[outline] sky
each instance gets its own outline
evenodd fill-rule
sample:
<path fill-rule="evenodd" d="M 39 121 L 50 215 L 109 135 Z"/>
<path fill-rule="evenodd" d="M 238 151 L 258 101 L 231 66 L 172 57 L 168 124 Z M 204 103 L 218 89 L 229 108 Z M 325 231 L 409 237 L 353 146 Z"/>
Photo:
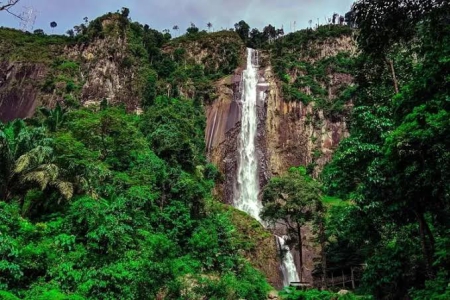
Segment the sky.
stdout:
<path fill-rule="evenodd" d="M 190 0 L 85 0 L 21 0 L 11 11 L 18 14 L 27 11 L 26 7 L 31 7 L 37 11 L 36 20 L 33 29 L 42 29 L 48 33 L 53 33 L 49 23 L 54 21 L 59 25 L 54 29 L 54 33 L 64 33 L 75 25 L 83 23 L 83 18 L 87 16 L 91 20 L 108 12 L 115 12 L 125 6 L 129 8 L 131 19 L 159 30 L 172 29 L 174 25 L 178 25 L 182 31 L 189 27 L 191 22 L 201 29 L 205 29 L 208 22 L 212 22 L 214 30 L 231 28 L 241 20 L 245 20 L 251 27 L 260 29 L 269 24 L 279 28 L 283 27 L 286 34 L 294 29 L 294 21 L 296 30 L 306 28 L 309 20 L 313 20 L 313 24 L 317 23 L 319 18 L 320 25 L 325 23 L 325 18 L 331 17 L 334 12 L 344 14 L 349 11 L 353 0 L 199 0 L 195 1 Z M 0 26 L 20 28 L 19 20 L 4 12 L 0 12 Z M 32 31 L 30 26 L 27 30 Z"/>

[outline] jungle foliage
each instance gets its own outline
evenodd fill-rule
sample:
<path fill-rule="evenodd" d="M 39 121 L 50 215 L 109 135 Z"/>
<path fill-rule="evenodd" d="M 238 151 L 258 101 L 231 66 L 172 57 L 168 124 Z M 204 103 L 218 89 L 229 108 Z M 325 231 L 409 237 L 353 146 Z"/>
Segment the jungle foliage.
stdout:
<path fill-rule="evenodd" d="M 33 34 L 0 28 L 0 52 L 6 60 L 47 64 L 50 70 L 41 87 L 43 93 L 59 95 L 64 100 L 52 109 L 42 108 L 36 118 L 0 124 L 0 298 L 5 299 L 133 299 L 158 298 L 264 299 L 269 288 L 265 279 L 239 254 L 255 247 L 247 237 L 239 237 L 228 209 L 219 209 L 210 193 L 221 174 L 205 159 L 203 134 L 205 125 L 203 105 L 215 99 L 214 81 L 237 68 L 244 45 L 267 50 L 286 101 L 312 102 L 331 119 L 349 118 L 350 137 L 344 140 L 321 176 L 323 186 L 309 177 L 303 168 L 292 169 L 288 174 L 272 179 L 264 192 L 264 217 L 270 221 L 292 222 L 291 237 L 302 240 L 297 229 L 308 222 L 313 222 L 323 251 L 321 266 L 325 270 L 337 270 L 360 264 L 366 266 L 358 291 L 382 299 L 446 299 L 450 297 L 450 203 L 450 113 L 449 83 L 450 55 L 450 6 L 445 0 L 358 0 L 350 13 L 356 19 L 358 53 L 341 52 L 324 59 L 310 45 L 325 45 L 332 39 L 353 37 L 355 30 L 343 25 L 321 26 L 288 34 L 270 25 L 259 32 L 240 20 L 232 31 L 209 33 L 191 25 L 186 35 L 173 39 L 168 32 L 160 32 L 131 20 L 127 9 L 76 25 L 65 37 L 46 34 L 38 30 Z M 81 108 L 79 98 L 83 80 L 79 73 L 83 62 L 62 57 L 65 46 L 87 46 L 90 42 L 109 38 L 127 39 L 127 54 L 120 62 L 121 70 L 137 70 L 134 83 L 141 94 L 143 115 L 128 114 L 123 107 L 110 107 L 105 99 L 98 108 Z M 281 295 L 288 299 L 326 299 L 337 295 L 327 291 L 286 291 Z M 330 76 L 337 73 L 350 76 L 356 85 L 332 86 Z M 202 48 L 216 54 L 217 64 L 206 58 L 199 62 L 191 55 Z M 337 88 L 336 98 L 328 98 L 329 88 Z M 351 114 L 345 105 L 351 100 L 355 106 Z"/>
<path fill-rule="evenodd" d="M 204 114 L 191 100 L 158 97 L 143 116 L 129 115 L 122 108 L 105 107 L 98 111 L 79 109 L 66 112 L 62 122 L 55 128 L 48 120 L 52 114 L 47 115 L 41 125 L 31 126 L 20 120 L 2 125 L 0 132 L 1 168 L 0 237 L 0 288 L 3 294 L 26 299 L 144 299 L 160 297 L 173 298 L 182 297 L 196 299 L 196 295 L 224 298 L 262 299 L 269 287 L 264 278 L 237 253 L 241 245 L 232 235 L 234 230 L 227 211 L 208 208 L 213 200 L 210 191 L 219 175 L 214 166 L 207 163 L 203 151 Z"/>
<path fill-rule="evenodd" d="M 169 42 L 170 36 L 130 20 L 125 9 L 119 13 L 109 14 L 75 27 L 68 37 L 50 36 L 39 31 L 33 34 L 4 29 L 0 31 L 6 43 L 17 42 L 0 49 L 10 61 L 22 60 L 44 64 L 51 70 L 42 85 L 42 91 L 62 98 L 54 108 L 41 108 L 31 120 L 16 120 L 0 125 L 0 299 L 197 299 L 204 297 L 215 299 L 263 299 L 270 287 L 263 275 L 253 268 L 241 253 L 250 249 L 248 237 L 237 237 L 232 212 L 224 208 L 219 208 L 210 191 L 221 177 L 219 171 L 206 161 L 204 140 L 205 118 L 203 103 L 213 98 L 213 80 L 231 72 L 239 62 L 240 39 L 228 33 L 215 33 L 238 41 L 223 46 L 220 53 L 228 63 L 216 65 L 199 64 L 189 57 L 182 39 Z M 79 100 L 83 80 L 80 74 L 84 63 L 83 58 L 70 60 L 64 57 L 62 50 L 66 45 L 83 47 L 96 40 L 119 39 L 127 38 L 127 55 L 120 63 L 120 68 L 137 70 L 136 87 L 142 94 L 143 115 L 129 114 L 124 107 L 111 107 L 104 98 L 99 106 L 83 108 Z M 197 32 L 190 39 L 202 39 L 202 32 Z M 211 47 L 220 46 L 213 37 L 210 41 Z M 42 52 L 30 51 L 40 46 L 46 49 Z"/>
<path fill-rule="evenodd" d="M 346 248 L 349 256 L 367 264 L 360 289 L 370 293 L 380 299 L 398 299 L 409 295 L 416 299 L 443 299 L 449 296 L 449 233 L 450 207 L 448 175 L 450 171 L 449 81 L 450 29 L 448 19 L 450 8 L 447 1 L 357 1 L 353 9 L 359 30 L 358 45 L 361 53 L 356 66 L 355 106 L 350 120 L 351 136 L 342 142 L 332 161 L 326 168 L 322 176 L 328 193 L 350 200 L 355 204 L 337 210 L 331 217 L 329 230 L 335 241 L 328 249 L 328 255 L 336 255 L 336 250 Z"/>

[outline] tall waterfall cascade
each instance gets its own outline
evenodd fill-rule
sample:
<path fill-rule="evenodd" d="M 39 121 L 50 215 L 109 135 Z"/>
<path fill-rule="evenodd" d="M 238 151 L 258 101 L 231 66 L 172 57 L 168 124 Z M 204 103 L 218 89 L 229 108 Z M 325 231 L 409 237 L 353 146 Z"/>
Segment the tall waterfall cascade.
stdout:
<path fill-rule="evenodd" d="M 258 173 L 258 160 L 256 146 L 257 127 L 258 123 L 257 112 L 257 106 L 259 99 L 257 91 L 258 77 L 258 70 L 257 51 L 251 49 L 247 49 L 247 67 L 242 76 L 243 80 L 241 84 L 243 86 L 241 102 L 242 108 L 241 130 L 238 147 L 239 153 L 239 163 L 237 181 L 237 189 L 235 199 L 235 206 L 239 209 L 246 212 L 257 220 L 261 222 L 259 215 L 263 205 L 258 201 L 259 186 Z"/>
<path fill-rule="evenodd" d="M 241 121 L 241 130 L 238 147 L 239 157 L 239 162 L 237 178 L 237 188 L 235 192 L 234 201 L 235 207 L 247 213 L 262 223 L 262 221 L 259 215 L 262 209 L 262 205 L 258 198 L 259 191 L 258 158 L 256 145 L 256 141 L 258 125 L 258 104 L 262 104 L 265 100 L 264 92 L 257 87 L 266 87 L 268 86 L 263 77 L 259 78 L 258 72 L 259 66 L 259 55 L 258 51 L 248 48 L 247 51 L 247 66 L 243 74 L 240 87 L 242 116 Z M 284 286 L 288 286 L 290 282 L 298 282 L 299 279 L 293 257 L 288 247 L 285 243 L 285 239 L 277 236 L 279 249 L 285 253 L 281 267 L 284 277 L 283 282 Z"/>

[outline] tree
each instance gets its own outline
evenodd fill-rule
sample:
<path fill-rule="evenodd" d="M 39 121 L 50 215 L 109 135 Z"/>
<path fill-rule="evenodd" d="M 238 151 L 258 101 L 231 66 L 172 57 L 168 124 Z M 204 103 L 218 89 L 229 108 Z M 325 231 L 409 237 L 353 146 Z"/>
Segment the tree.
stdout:
<path fill-rule="evenodd" d="M 309 222 L 316 222 L 321 218 L 316 218 L 325 211 L 321 201 L 320 190 L 318 183 L 306 175 L 306 170 L 303 168 L 291 168 L 288 174 L 280 177 L 272 178 L 268 185 L 264 188 L 263 195 L 263 209 L 261 213 L 261 218 L 266 221 L 272 224 L 279 224 L 286 226 L 290 238 L 297 243 L 297 247 L 300 253 L 300 280 L 302 280 L 303 274 L 303 248 L 301 228 Z"/>
<path fill-rule="evenodd" d="M 177 31 L 178 35 L 179 33 L 179 26 L 178 25 L 174 25 L 173 28 L 174 31 Z"/>
<path fill-rule="evenodd" d="M 166 98 L 159 96 L 154 102 L 152 108 L 147 111 L 143 118 L 142 125 L 142 129 L 152 147 L 157 155 L 165 160 L 172 165 L 177 165 L 186 170 L 193 171 L 203 158 L 200 154 L 204 146 L 204 141 L 200 131 L 198 131 L 197 124 L 204 122 L 204 117 L 195 110 L 195 106 L 187 101 Z"/>
<path fill-rule="evenodd" d="M 284 36 L 284 30 L 282 27 L 281 29 L 277 29 L 276 32 L 276 38 Z"/>
<path fill-rule="evenodd" d="M 61 107 L 59 101 L 54 109 L 50 109 L 45 107 L 40 108 L 40 112 L 47 118 L 44 122 L 44 123 L 48 129 L 52 132 L 55 132 L 57 129 L 59 127 L 65 122 L 66 118 L 66 114 L 67 110 L 66 109 Z"/>
<path fill-rule="evenodd" d="M 339 14 L 335 13 L 334 13 L 332 17 L 332 23 L 335 24 L 336 24 L 337 20 L 338 20 Z"/>
<path fill-rule="evenodd" d="M 73 29 L 70 29 L 66 31 L 66 33 L 69 37 L 73 38 L 75 35 L 75 33 Z"/>
<path fill-rule="evenodd" d="M 190 27 L 187 28 L 187 33 L 190 34 L 195 34 L 199 32 L 199 28 L 197 27 L 196 26 L 192 21 L 190 24 Z"/>
<path fill-rule="evenodd" d="M 207 25 L 209 32 L 211 30 L 212 26 L 213 26 L 211 22 L 208 22 Z"/>
<path fill-rule="evenodd" d="M 433 17 L 435 9 L 447 10 L 449 6 L 448 0 L 428 0 L 424 1 L 408 0 L 395 1 L 393 0 L 381 0 L 377 1 L 359 0 L 352 7 L 350 19 L 356 20 L 356 26 L 360 29 L 360 33 L 358 37 L 358 45 L 367 54 L 374 57 L 381 57 L 386 62 L 386 66 L 390 69 L 395 92 L 398 93 L 400 88 L 395 69 L 395 61 L 389 57 L 392 49 L 398 45 L 414 45 L 413 38 L 416 31 L 416 25 L 426 16 Z"/>
<path fill-rule="evenodd" d="M 323 174 L 328 191 L 355 202 L 351 218 L 347 220 L 346 239 L 359 242 L 352 246 L 364 245 L 365 259 L 369 266 L 364 275 L 364 287 L 380 298 L 403 298 L 412 287 L 422 286 L 425 280 L 444 291 L 446 287 L 438 280 L 441 273 L 449 268 L 448 251 L 442 249 L 448 246 L 448 239 L 442 237 L 448 235 L 450 209 L 449 176 L 450 169 L 449 144 L 449 107 L 447 99 L 450 92 L 447 77 L 449 65 L 448 57 L 450 48 L 449 33 L 448 18 L 450 7 L 448 1 L 381 1 L 358 1 L 352 11 L 356 17 L 357 27 L 361 29 L 358 42 L 362 52 L 356 78 L 357 87 L 350 137 L 342 142 L 331 163 L 326 168 Z M 398 83 L 395 96 L 391 84 L 395 77 Z M 398 271 L 392 272 L 393 264 Z M 447 273 L 443 278 L 450 279 Z M 394 59 L 396 63 L 393 72 Z"/>
<path fill-rule="evenodd" d="M 345 14 L 345 21 L 349 27 L 354 28 L 356 27 L 355 20 L 355 15 L 353 11 L 350 11 Z"/>
<path fill-rule="evenodd" d="M 240 36 L 244 43 L 247 44 L 249 38 L 250 30 L 250 26 L 244 21 L 242 20 L 240 21 L 234 25 L 236 33 Z"/>
<path fill-rule="evenodd" d="M 45 135 L 43 128 L 37 128 L 29 129 L 22 120 L 16 120 L 0 129 L 0 154 L 1 168 L 0 179 L 1 184 L 0 193 L 0 199 L 9 200 L 15 195 L 21 195 L 20 200 L 22 208 L 25 204 L 23 199 L 28 189 L 38 186 L 43 191 L 49 187 L 56 189 L 67 200 L 71 198 L 73 194 L 73 185 L 69 182 L 62 180 L 60 169 L 57 165 L 53 163 L 53 149 L 50 145 L 50 141 Z M 27 207 L 28 210 L 30 203 Z"/>
<path fill-rule="evenodd" d="M 123 7 L 122 6 L 121 13 L 122 17 L 123 17 L 127 19 L 129 16 L 130 11 L 129 8 Z"/>
<path fill-rule="evenodd" d="M 39 35 L 45 35 L 45 34 L 44 30 L 40 29 L 37 29 L 33 31 L 34 34 Z"/>
<path fill-rule="evenodd" d="M 52 32 L 55 30 L 53 29 L 57 27 L 57 23 L 54 21 L 53 20 L 50 24 L 50 25 L 52 29 Z"/>
<path fill-rule="evenodd" d="M 263 33 L 264 37 L 269 43 L 273 42 L 277 35 L 277 31 L 274 26 L 273 26 L 269 24 L 265 28 L 264 26 Z"/>
<path fill-rule="evenodd" d="M 265 40 L 263 33 L 261 32 L 256 28 L 253 28 L 249 35 L 249 40 L 247 44 L 249 47 L 257 49 L 257 48 L 261 48 L 266 41 Z"/>

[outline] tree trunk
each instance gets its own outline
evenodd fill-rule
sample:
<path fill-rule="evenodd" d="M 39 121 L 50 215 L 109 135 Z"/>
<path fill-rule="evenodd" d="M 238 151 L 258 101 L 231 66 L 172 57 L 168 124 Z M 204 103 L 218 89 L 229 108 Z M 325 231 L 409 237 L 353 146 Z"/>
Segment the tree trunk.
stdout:
<path fill-rule="evenodd" d="M 395 93 L 399 93 L 398 82 L 396 76 L 393 60 L 387 59 L 386 59 L 390 67 L 391 72 L 393 80 L 394 87 Z"/>
<path fill-rule="evenodd" d="M 299 272 L 300 282 L 304 281 L 303 280 L 303 257 L 302 244 L 302 240 L 301 227 L 299 223 L 297 223 L 297 232 L 298 238 L 299 254 L 299 258 L 300 268 Z"/>
<path fill-rule="evenodd" d="M 423 213 L 414 211 L 419 225 L 419 231 L 421 242 L 422 251 L 424 258 L 425 262 L 426 274 L 427 278 L 431 279 L 434 278 L 434 274 L 432 266 L 433 260 L 433 253 L 430 248 L 433 248 L 432 241 L 435 238 L 427 236 L 432 233 L 431 232 L 425 219 Z"/>
<path fill-rule="evenodd" d="M 325 245 L 326 241 L 324 223 L 323 225 L 323 220 L 320 220 L 319 225 L 319 236 L 321 247 L 322 272 L 323 274 L 322 277 L 322 287 L 327 288 L 327 269 L 326 252 Z"/>
<path fill-rule="evenodd" d="M 425 232 L 428 238 L 431 254 L 434 255 L 435 249 L 435 240 L 432 232 L 431 231 L 429 226 L 425 219 L 426 218 L 423 218 L 424 224 Z"/>

